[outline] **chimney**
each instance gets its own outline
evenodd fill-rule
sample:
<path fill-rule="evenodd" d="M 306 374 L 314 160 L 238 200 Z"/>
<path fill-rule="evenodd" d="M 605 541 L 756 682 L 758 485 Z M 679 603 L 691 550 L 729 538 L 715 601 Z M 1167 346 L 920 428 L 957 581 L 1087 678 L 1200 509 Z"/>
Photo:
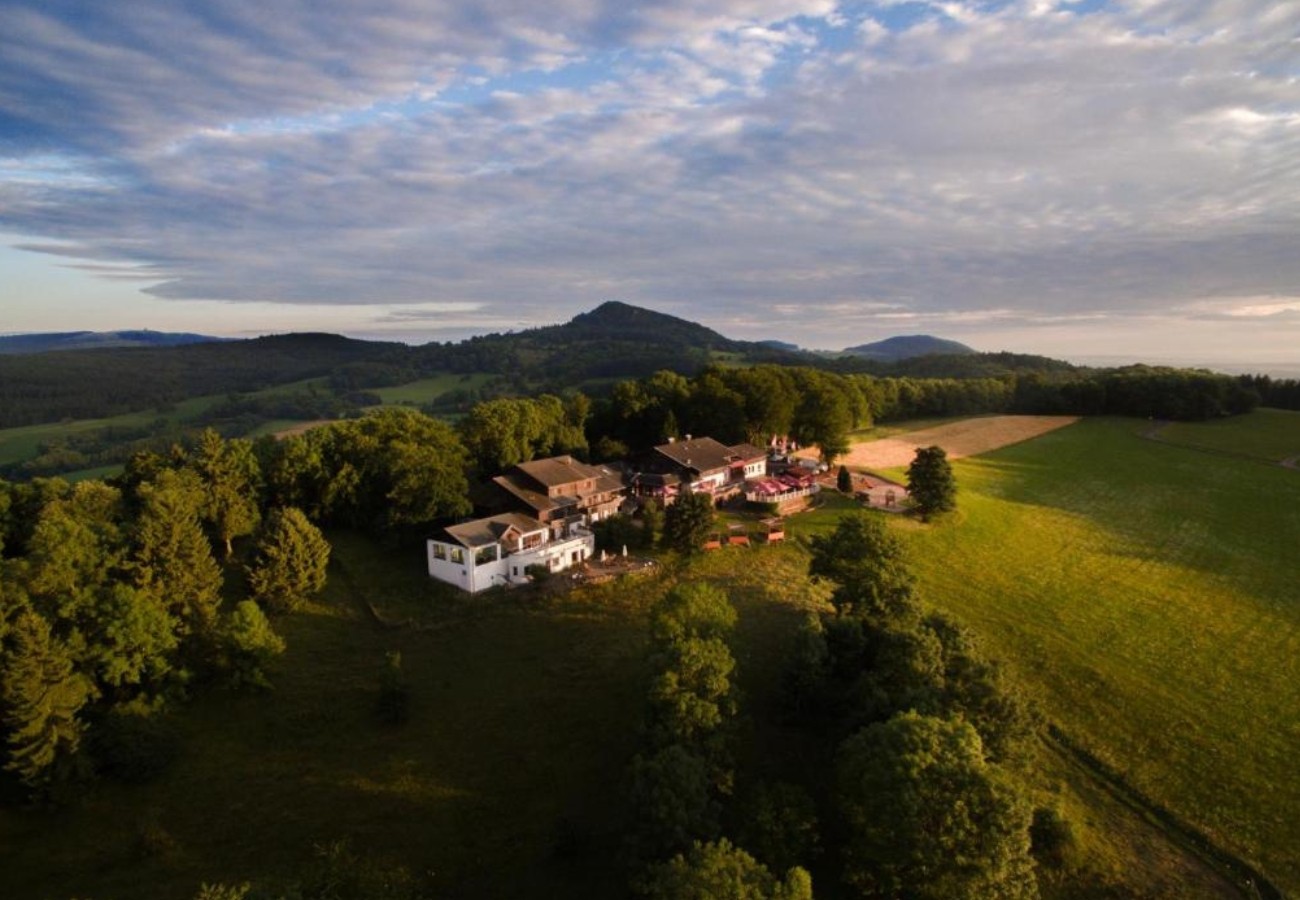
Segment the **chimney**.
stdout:
<path fill-rule="evenodd" d="M 675 437 L 671 436 L 669 436 L 667 440 L 668 443 L 671 444 L 675 443 L 676 439 Z"/>

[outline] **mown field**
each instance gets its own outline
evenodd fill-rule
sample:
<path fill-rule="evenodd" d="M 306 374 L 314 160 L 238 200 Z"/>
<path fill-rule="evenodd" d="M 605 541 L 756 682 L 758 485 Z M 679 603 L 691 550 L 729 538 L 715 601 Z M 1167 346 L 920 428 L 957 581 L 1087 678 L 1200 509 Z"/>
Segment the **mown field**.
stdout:
<path fill-rule="evenodd" d="M 1259 409 L 1246 416 L 1196 423 L 1173 422 L 1161 427 L 1157 433 L 1158 438 L 1171 443 L 1215 451 L 1253 457 L 1276 462 L 1300 455 L 1300 413 L 1286 410 Z"/>
<path fill-rule="evenodd" d="M 1300 890 L 1300 685 L 1300 473 L 1263 462 L 1209 454 L 1142 438 L 1145 421 L 1091 419 L 1020 445 L 954 464 L 960 485 L 959 512 L 941 525 L 902 525 L 925 596 L 982 632 L 996 655 L 1010 662 L 1048 717 L 1149 796 L 1266 871 L 1289 892 Z M 1263 412 L 1232 422 L 1179 426 L 1177 436 L 1190 442 L 1220 441 L 1267 459 L 1276 450 L 1279 430 L 1300 437 L 1300 415 Z"/>

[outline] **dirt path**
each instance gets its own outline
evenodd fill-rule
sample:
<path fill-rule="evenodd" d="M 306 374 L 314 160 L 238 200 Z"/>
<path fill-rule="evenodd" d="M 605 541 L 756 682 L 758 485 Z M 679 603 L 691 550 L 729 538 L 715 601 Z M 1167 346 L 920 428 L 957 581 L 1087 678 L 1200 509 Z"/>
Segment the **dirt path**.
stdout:
<path fill-rule="evenodd" d="M 958 459 L 987 452 L 1036 437 L 1078 421 L 1078 416 L 1007 416 L 977 417 L 879 440 L 855 443 L 847 455 L 836 461 L 852 468 L 878 469 L 906 466 L 913 460 L 916 448 L 937 445 L 946 451 L 949 459 Z M 817 450 L 800 450 L 800 456 L 817 456 Z"/>

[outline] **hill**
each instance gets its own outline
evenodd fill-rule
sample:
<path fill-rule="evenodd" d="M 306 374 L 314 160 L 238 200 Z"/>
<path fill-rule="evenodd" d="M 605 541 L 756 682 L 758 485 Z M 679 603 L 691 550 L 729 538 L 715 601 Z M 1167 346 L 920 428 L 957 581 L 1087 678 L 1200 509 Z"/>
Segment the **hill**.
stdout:
<path fill-rule="evenodd" d="M 893 362 L 920 356 L 974 354 L 975 350 L 961 343 L 928 335 L 915 335 L 911 336 L 896 336 L 876 342 L 846 348 L 843 353 L 886 362 Z"/>
<path fill-rule="evenodd" d="M 100 332 L 84 331 L 25 334 L 0 336 L 0 354 L 23 354 L 73 350 L 137 347 L 168 347 L 230 340 L 201 334 L 160 332 L 148 330 L 128 330 L 124 331 Z"/>
<path fill-rule="evenodd" d="M 239 341 L 199 343 L 170 347 L 133 347 L 0 356 L 0 429 L 70 419 L 99 418 L 164 406 L 197 396 L 248 391 L 329 374 L 348 363 L 381 361 L 398 357 L 409 351 L 404 345 L 361 341 L 330 334 L 287 334 Z"/>
<path fill-rule="evenodd" d="M 814 357 L 757 343 L 732 340 L 711 329 L 688 320 L 611 300 L 564 323 L 516 332 L 475 337 L 457 344 L 430 344 L 415 350 L 415 366 L 424 371 L 444 370 L 460 373 L 491 373 L 511 376 L 520 388 L 559 390 L 591 381 L 642 377 L 664 368 L 690 376 L 725 354 L 740 362 L 810 363 Z"/>

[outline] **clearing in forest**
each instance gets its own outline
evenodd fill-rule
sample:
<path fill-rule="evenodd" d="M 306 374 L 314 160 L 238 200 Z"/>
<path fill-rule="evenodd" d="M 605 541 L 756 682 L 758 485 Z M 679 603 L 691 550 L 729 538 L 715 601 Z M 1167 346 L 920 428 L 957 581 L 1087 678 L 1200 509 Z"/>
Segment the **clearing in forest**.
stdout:
<path fill-rule="evenodd" d="M 914 457 L 916 448 L 937 445 L 945 450 L 949 459 L 957 459 L 984 453 L 1027 440 L 1076 422 L 1078 416 L 1042 416 L 1004 415 L 979 417 L 957 421 L 884 439 L 853 444 L 849 453 L 836 461 L 849 466 L 873 469 L 902 467 L 909 464 Z M 799 455 L 816 456 L 816 450 L 806 450 Z"/>

